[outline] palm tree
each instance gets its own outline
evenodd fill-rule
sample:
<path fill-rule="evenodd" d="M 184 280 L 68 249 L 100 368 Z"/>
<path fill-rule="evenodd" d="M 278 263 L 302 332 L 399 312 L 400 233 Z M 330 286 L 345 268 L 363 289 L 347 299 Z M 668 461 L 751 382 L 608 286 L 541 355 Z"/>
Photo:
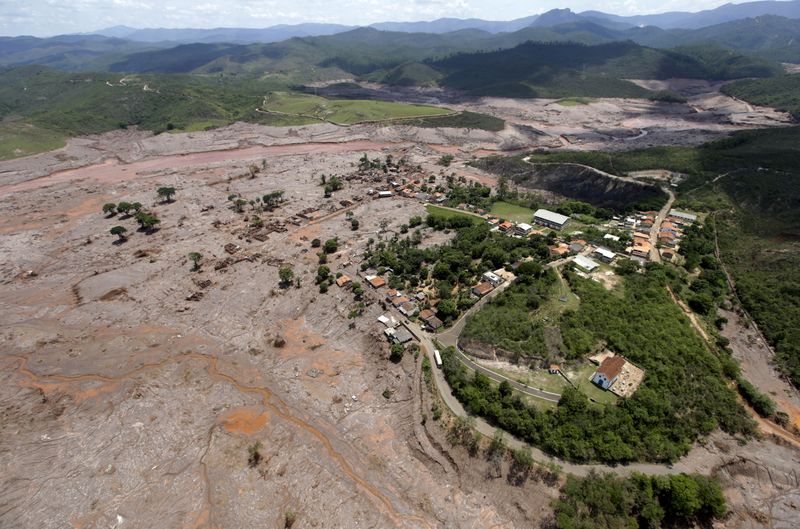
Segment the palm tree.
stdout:
<path fill-rule="evenodd" d="M 177 190 L 173 187 L 160 187 L 156 190 L 158 196 L 162 198 L 164 202 L 171 202 L 173 197 Z"/>
<path fill-rule="evenodd" d="M 126 234 L 127 230 L 124 226 L 115 226 L 110 229 L 110 234 L 118 236 L 118 242 L 123 242 L 127 240 Z"/>
<path fill-rule="evenodd" d="M 196 252 L 192 252 L 188 254 L 189 259 L 193 262 L 193 266 L 192 270 L 195 271 L 199 270 L 200 268 L 199 264 L 203 257 L 200 253 Z"/>

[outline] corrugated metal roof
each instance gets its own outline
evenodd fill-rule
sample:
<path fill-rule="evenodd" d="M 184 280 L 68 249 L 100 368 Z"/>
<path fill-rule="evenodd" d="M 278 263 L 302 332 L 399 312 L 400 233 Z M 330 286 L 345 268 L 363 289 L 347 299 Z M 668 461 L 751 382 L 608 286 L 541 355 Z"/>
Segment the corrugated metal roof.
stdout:
<path fill-rule="evenodd" d="M 589 271 L 593 270 L 600 265 L 593 260 L 581 255 L 577 255 L 574 260 L 575 264 Z"/>
<path fill-rule="evenodd" d="M 560 214 L 544 209 L 538 209 L 534 215 L 534 219 L 539 218 L 546 221 L 562 225 L 568 221 L 569 217 Z"/>

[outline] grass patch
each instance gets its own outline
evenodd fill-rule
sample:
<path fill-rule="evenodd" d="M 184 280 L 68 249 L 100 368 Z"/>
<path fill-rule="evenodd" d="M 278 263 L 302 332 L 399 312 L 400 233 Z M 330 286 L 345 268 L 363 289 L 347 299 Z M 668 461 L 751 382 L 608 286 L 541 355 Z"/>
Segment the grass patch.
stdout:
<path fill-rule="evenodd" d="M 263 110 L 308 118 L 312 118 L 339 124 L 353 124 L 365 122 L 385 121 L 406 118 L 447 115 L 454 111 L 439 107 L 372 100 L 326 99 L 322 97 L 309 94 L 282 92 L 273 92 L 268 95 Z"/>
<path fill-rule="evenodd" d="M 493 202 L 490 212 L 491 214 L 500 218 L 510 220 L 516 223 L 532 223 L 534 212 L 532 209 L 502 201 Z"/>
<path fill-rule="evenodd" d="M 64 134 L 42 128 L 29 123 L 17 121 L 0 123 L 0 160 L 4 160 L 36 154 L 64 147 L 66 138 Z"/>
<path fill-rule="evenodd" d="M 579 97 L 574 97 L 570 98 L 559 99 L 556 103 L 562 106 L 566 107 L 570 107 L 587 105 L 593 102 L 594 100 L 593 98 Z"/>
<path fill-rule="evenodd" d="M 455 114 L 442 116 L 419 118 L 402 122 L 404 124 L 424 128 L 463 128 L 484 130 L 496 132 L 505 129 L 505 121 L 494 116 L 466 111 Z"/>
<path fill-rule="evenodd" d="M 476 223 L 484 220 L 479 215 L 463 211 L 456 210 L 428 204 L 425 207 L 428 214 L 446 219 L 459 218 L 466 218 Z"/>

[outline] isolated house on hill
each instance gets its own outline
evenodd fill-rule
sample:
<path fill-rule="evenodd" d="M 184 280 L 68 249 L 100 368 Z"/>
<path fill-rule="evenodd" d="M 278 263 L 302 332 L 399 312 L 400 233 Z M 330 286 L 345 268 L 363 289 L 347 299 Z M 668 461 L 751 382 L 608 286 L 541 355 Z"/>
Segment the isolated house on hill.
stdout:
<path fill-rule="evenodd" d="M 592 382 L 607 390 L 617 381 L 623 367 L 626 362 L 625 358 L 618 356 L 611 356 L 604 359 L 592 376 Z"/>

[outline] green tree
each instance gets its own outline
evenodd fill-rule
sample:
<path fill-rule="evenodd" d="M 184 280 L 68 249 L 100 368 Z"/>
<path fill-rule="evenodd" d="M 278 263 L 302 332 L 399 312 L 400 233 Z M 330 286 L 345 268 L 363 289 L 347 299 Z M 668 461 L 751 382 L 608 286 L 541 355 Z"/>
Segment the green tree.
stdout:
<path fill-rule="evenodd" d="M 316 238 L 311 241 L 311 247 L 313 248 L 317 248 L 321 246 L 321 240 L 318 238 Z"/>
<path fill-rule="evenodd" d="M 195 252 L 190 252 L 188 255 L 189 259 L 193 262 L 193 266 L 192 270 L 197 272 L 200 268 L 199 264 L 203 257 L 201 253 Z"/>
<path fill-rule="evenodd" d="M 122 214 L 126 216 L 127 216 L 132 208 L 132 204 L 123 201 L 118 204 L 117 205 L 117 211 Z"/>
<path fill-rule="evenodd" d="M 288 287 L 291 283 L 294 277 L 294 273 L 292 267 L 287 265 L 284 265 L 279 268 L 279 273 L 280 285 L 284 288 Z"/>
<path fill-rule="evenodd" d="M 164 202 L 172 202 L 172 197 L 176 194 L 176 190 L 174 187 L 164 186 L 165 187 L 160 187 L 156 190 L 157 194 L 162 200 Z"/>
<path fill-rule="evenodd" d="M 437 313 L 441 319 L 446 320 L 457 317 L 459 312 L 455 301 L 451 299 L 447 299 L 440 301 L 437 307 Z"/>
<path fill-rule="evenodd" d="M 143 207 L 143 205 L 139 202 L 134 202 L 132 203 L 131 204 L 131 209 L 135 212 L 137 213 L 141 211 Z"/>
<path fill-rule="evenodd" d="M 353 231 L 357 231 L 359 228 L 359 221 L 355 218 L 351 220 L 351 230 Z"/>
<path fill-rule="evenodd" d="M 116 214 L 116 208 L 117 208 L 116 204 L 112 203 L 107 203 L 103 205 L 102 209 L 103 213 L 110 217 Z"/>
<path fill-rule="evenodd" d="M 159 218 L 153 214 L 144 211 L 140 211 L 140 212 L 136 214 L 135 218 L 138 223 L 142 229 L 149 233 L 153 231 L 154 227 L 161 222 Z"/>
<path fill-rule="evenodd" d="M 391 346 L 390 351 L 390 355 L 389 359 L 394 363 L 399 363 L 402 359 L 405 352 L 405 348 L 403 344 L 396 343 Z"/>
<path fill-rule="evenodd" d="M 123 226 L 115 226 L 110 229 L 110 233 L 118 237 L 118 242 L 123 242 L 128 239 L 126 235 L 127 229 Z"/>
<path fill-rule="evenodd" d="M 325 253 L 330 254 L 335 253 L 338 249 L 338 241 L 335 239 L 327 239 L 324 245 L 324 249 Z"/>

